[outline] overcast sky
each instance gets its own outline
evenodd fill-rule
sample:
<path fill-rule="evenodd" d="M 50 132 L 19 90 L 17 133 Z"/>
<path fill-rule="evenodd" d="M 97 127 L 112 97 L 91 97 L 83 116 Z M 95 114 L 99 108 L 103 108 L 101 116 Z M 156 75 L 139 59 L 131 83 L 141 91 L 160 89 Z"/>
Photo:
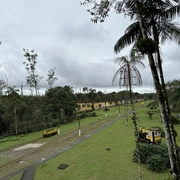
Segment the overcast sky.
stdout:
<path fill-rule="evenodd" d="M 38 56 L 36 67 L 38 74 L 44 78 L 39 85 L 41 89 L 47 88 L 47 73 L 52 68 L 56 68 L 55 76 L 59 77 L 54 86 L 59 86 L 70 85 L 77 92 L 84 87 L 95 88 L 108 92 L 115 91 L 120 89 L 112 86 L 112 80 L 114 73 L 118 70 L 118 65 L 114 63 L 114 59 L 121 56 L 128 55 L 129 49 L 123 50 L 120 54 L 116 55 L 112 49 L 118 39 L 123 35 L 125 30 L 131 22 L 122 15 L 116 14 L 112 11 L 104 23 L 99 24 L 95 24 L 90 21 L 91 15 L 86 11 L 88 7 L 80 5 L 80 0 L 19 0 L 13 1 L 1 0 L 0 23 L 0 37 L 3 42 L 0 46 L 0 64 L 4 63 L 0 69 L 1 78 L 8 79 L 8 85 L 13 86 L 20 87 L 21 84 L 26 85 L 26 80 L 27 72 L 22 62 L 26 60 L 23 54 L 23 47 L 30 50 L 34 49 Z M 180 48 L 173 44 L 165 44 L 162 48 L 164 73 L 165 77 L 165 81 L 176 79 L 180 79 Z M 146 69 L 139 68 L 142 76 L 143 84 L 141 87 L 135 87 L 134 90 L 141 93 L 154 91 L 152 78 L 147 60 L 143 60 L 146 67 Z"/>

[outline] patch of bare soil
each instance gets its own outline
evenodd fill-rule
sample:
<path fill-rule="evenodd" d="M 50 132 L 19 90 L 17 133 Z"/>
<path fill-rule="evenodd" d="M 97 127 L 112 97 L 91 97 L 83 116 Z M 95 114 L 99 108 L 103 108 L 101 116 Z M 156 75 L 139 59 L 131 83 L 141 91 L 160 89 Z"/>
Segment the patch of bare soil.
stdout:
<path fill-rule="evenodd" d="M 75 142 L 94 132 L 99 129 L 99 130 L 104 127 L 118 119 L 116 115 L 114 118 L 110 118 L 102 120 L 100 120 L 94 123 L 92 123 L 82 128 L 81 129 L 82 132 L 80 138 L 78 135 L 78 129 L 74 130 L 71 131 L 65 134 L 57 135 L 47 138 L 42 142 L 43 141 L 32 143 L 28 143 L 25 145 L 14 148 L 0 153 L 0 158 L 3 157 L 11 157 L 12 159 L 11 161 L 7 163 L 0 166 L 0 178 L 11 173 L 21 169 L 27 166 L 41 163 L 42 158 L 45 158 L 50 159 L 64 151 L 67 147 L 71 145 Z"/>

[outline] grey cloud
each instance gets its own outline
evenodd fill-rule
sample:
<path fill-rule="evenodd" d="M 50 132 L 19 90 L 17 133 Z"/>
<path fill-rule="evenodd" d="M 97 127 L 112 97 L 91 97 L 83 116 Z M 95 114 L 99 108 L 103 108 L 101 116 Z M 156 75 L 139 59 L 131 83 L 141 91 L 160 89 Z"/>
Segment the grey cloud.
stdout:
<path fill-rule="evenodd" d="M 0 37 L 5 41 L 0 47 L 0 63 L 6 62 L 0 69 L 0 74 L 6 74 L 9 78 L 9 84 L 13 86 L 23 83 L 25 84 L 25 80 L 27 73 L 23 64 L 21 63 L 26 60 L 23 56 L 22 48 L 35 49 L 38 55 L 37 72 L 44 77 L 41 82 L 41 86 L 47 85 L 47 73 L 50 68 L 56 67 L 56 75 L 58 78 L 56 85 L 86 86 L 105 89 L 106 86 L 110 89 L 114 89 L 112 86 L 112 79 L 114 74 L 118 68 L 118 64 L 114 64 L 114 59 L 119 56 L 128 55 L 129 49 L 124 49 L 120 54 L 116 55 L 113 51 L 113 47 L 117 40 L 123 35 L 126 28 L 131 23 L 128 18 L 124 18 L 123 15 L 117 15 L 113 11 L 103 24 L 93 24 L 90 20 L 90 15 L 86 11 L 87 7 L 81 6 L 80 5 L 79 1 L 71 0 L 20 0 L 10 2 L 6 0 L 1 0 L 1 10 L 0 14 L 1 18 L 0 29 Z M 165 80 L 171 80 L 175 78 L 179 78 L 179 69 L 180 63 L 179 59 L 180 55 L 179 46 L 174 46 L 164 45 L 162 49 L 163 51 L 163 63 L 165 78 Z M 142 75 L 144 90 L 142 86 L 143 92 L 148 86 L 152 87 L 152 77 L 147 61 L 146 63 L 147 68 L 144 70 L 139 68 Z"/>

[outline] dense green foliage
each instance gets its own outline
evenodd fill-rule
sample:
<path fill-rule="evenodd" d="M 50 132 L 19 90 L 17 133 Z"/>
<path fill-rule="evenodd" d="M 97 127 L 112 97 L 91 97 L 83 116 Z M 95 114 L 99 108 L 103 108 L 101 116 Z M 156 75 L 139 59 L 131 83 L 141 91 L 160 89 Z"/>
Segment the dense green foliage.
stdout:
<path fill-rule="evenodd" d="M 166 146 L 151 144 L 141 144 L 140 147 L 140 157 L 141 163 L 145 163 L 150 170 L 159 172 L 170 167 L 168 152 L 168 150 Z M 133 161 L 137 162 L 137 150 L 135 149 L 133 156 Z"/>
<path fill-rule="evenodd" d="M 83 93 L 78 93 L 74 94 L 72 87 L 68 86 L 60 87 L 51 88 L 46 91 L 45 95 L 41 96 L 31 96 L 19 95 L 17 90 L 13 87 L 14 88 L 9 87 L 9 89 L 5 95 L 0 95 L 0 137 L 16 134 L 16 128 L 18 134 L 24 134 L 56 126 L 60 123 L 62 124 L 71 122 L 76 119 L 81 118 L 96 116 L 93 112 L 93 106 L 92 108 L 92 112 L 78 112 L 77 102 L 94 102 L 117 101 L 122 101 L 126 98 L 128 98 L 128 93 L 125 91 L 106 93 L 99 91 L 97 92 L 93 89 L 89 89 L 83 90 Z M 168 97 L 169 97 L 171 106 L 173 110 L 178 112 L 180 99 L 178 90 L 180 81 L 176 80 L 167 83 Z M 133 95 L 135 101 L 139 99 L 150 100 L 148 106 L 149 110 L 153 111 L 158 107 L 156 99 L 156 94 L 152 93 L 139 94 L 136 91 Z M 179 124 L 179 115 L 173 118 L 174 124 Z M 176 96 L 176 98 L 173 97 Z"/>
<path fill-rule="evenodd" d="M 0 95 L 0 137 L 4 137 L 9 135 L 20 134 L 24 134 L 56 126 L 60 123 L 61 124 L 72 122 L 74 120 L 79 118 L 83 118 L 91 116 L 96 116 L 96 113 L 85 111 L 87 112 L 78 112 L 77 102 L 94 102 L 111 101 L 115 101 L 119 100 L 122 101 L 127 93 L 123 91 L 116 93 L 115 92 L 111 93 L 104 94 L 91 89 L 84 93 L 80 93 L 74 94 L 72 87 L 68 86 L 60 87 L 51 88 L 46 91 L 45 95 L 41 96 L 31 96 L 19 95 L 15 88 L 10 88 L 9 86 L 9 91 L 6 92 L 6 95 Z M 135 99 L 143 99 L 144 95 L 138 93 L 134 93 Z M 92 105 L 92 111 L 95 110 Z"/>
<path fill-rule="evenodd" d="M 58 87 L 47 90 L 46 94 L 43 96 L 19 96 L 14 100 L 11 98 L 9 93 L 7 96 L 1 96 L 0 101 L 0 112 L 1 110 L 0 119 L 0 136 L 6 136 L 10 135 L 15 134 L 15 129 L 17 129 L 18 134 L 23 134 L 55 126 L 59 123 L 64 123 L 71 122 L 75 110 L 77 106 L 77 101 L 75 96 L 73 92 L 69 86 L 63 87 Z M 61 109 L 63 111 L 61 114 Z"/>
<path fill-rule="evenodd" d="M 172 110 L 175 111 L 179 111 L 180 109 L 180 105 L 179 107 L 180 103 L 180 80 L 172 80 L 174 81 L 169 81 L 166 83 L 166 87 L 169 101 L 172 107 Z"/>

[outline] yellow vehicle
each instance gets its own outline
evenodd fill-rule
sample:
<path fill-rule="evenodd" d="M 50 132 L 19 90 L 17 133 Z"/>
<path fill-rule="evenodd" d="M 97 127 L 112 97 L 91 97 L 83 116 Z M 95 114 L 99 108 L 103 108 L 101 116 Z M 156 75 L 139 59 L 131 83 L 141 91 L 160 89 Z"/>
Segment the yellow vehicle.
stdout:
<path fill-rule="evenodd" d="M 54 135 L 58 134 L 57 133 L 57 129 L 50 129 L 52 130 L 48 130 L 43 132 L 43 136 L 44 138 L 47 137 Z"/>
<path fill-rule="evenodd" d="M 143 128 L 140 127 L 139 137 L 139 141 L 143 142 L 152 143 L 158 144 L 161 143 L 161 132 L 160 128 L 151 128 L 146 130 L 143 126 Z"/>

